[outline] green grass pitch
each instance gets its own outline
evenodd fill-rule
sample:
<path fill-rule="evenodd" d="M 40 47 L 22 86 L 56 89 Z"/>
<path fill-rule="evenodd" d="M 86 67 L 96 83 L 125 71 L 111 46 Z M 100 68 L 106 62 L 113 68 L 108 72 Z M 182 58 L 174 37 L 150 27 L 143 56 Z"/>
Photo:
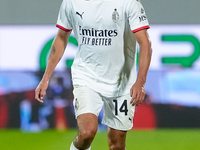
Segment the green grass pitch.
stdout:
<path fill-rule="evenodd" d="M 159 129 L 155 130 L 139 130 L 129 131 L 127 134 L 127 150 L 200 150 L 200 130 L 196 129 L 191 130 L 181 129 L 174 129 L 172 130 L 168 129 L 164 130 Z M 69 147 L 77 132 L 76 130 L 67 130 L 65 131 L 49 130 L 38 133 L 23 133 L 18 130 L 0 130 L 0 149 L 3 150 L 61 150 L 69 150 Z M 92 150 L 108 150 L 107 139 L 106 132 L 98 132 L 92 144 Z"/>

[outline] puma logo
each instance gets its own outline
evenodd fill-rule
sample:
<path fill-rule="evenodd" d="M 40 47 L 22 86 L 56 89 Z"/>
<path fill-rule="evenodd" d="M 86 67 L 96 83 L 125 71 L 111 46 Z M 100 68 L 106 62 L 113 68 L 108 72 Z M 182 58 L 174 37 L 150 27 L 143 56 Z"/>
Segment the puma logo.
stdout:
<path fill-rule="evenodd" d="M 76 11 L 76 14 L 80 16 L 81 18 L 82 19 L 83 19 L 82 15 L 85 13 L 83 11 L 81 15 L 80 13 Z"/>

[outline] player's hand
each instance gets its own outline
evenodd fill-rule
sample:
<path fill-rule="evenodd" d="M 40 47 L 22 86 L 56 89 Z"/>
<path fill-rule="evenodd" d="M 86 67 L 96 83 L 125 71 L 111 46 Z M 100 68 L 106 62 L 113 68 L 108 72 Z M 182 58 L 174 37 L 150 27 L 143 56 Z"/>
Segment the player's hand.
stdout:
<path fill-rule="evenodd" d="M 42 103 L 43 103 L 43 99 L 46 94 L 46 90 L 48 86 L 48 81 L 41 80 L 41 81 L 37 87 L 35 91 L 35 99 Z"/>
<path fill-rule="evenodd" d="M 130 90 L 130 95 L 132 98 L 130 102 L 132 106 L 138 106 L 143 102 L 145 95 L 145 89 L 144 84 L 143 84 L 138 81 L 137 80 Z"/>

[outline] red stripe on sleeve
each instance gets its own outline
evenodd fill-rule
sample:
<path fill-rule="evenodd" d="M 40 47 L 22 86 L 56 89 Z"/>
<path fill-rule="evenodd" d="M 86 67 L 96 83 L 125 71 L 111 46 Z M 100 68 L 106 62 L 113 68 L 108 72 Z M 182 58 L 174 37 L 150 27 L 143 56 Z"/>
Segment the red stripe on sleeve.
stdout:
<path fill-rule="evenodd" d="M 67 29 L 57 24 L 56 27 L 57 27 L 65 31 L 72 31 L 72 29 Z"/>
<path fill-rule="evenodd" d="M 134 33 L 141 30 L 150 28 L 150 26 L 148 25 L 146 26 L 144 26 L 139 28 L 132 31 Z"/>

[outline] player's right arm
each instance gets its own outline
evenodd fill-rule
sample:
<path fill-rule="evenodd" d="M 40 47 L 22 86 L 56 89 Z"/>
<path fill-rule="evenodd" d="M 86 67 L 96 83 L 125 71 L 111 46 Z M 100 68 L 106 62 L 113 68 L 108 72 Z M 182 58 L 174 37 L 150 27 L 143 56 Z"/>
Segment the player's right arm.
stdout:
<path fill-rule="evenodd" d="M 43 100 L 42 100 L 46 94 L 46 90 L 48 86 L 49 80 L 55 68 L 62 56 L 67 45 L 69 36 L 70 36 L 71 32 L 72 31 L 65 31 L 61 29 L 59 29 L 57 34 L 52 44 L 52 46 L 50 51 L 50 55 L 47 64 L 47 68 L 46 66 L 45 72 L 42 79 L 37 87 L 35 91 L 35 99 L 43 103 Z"/>

